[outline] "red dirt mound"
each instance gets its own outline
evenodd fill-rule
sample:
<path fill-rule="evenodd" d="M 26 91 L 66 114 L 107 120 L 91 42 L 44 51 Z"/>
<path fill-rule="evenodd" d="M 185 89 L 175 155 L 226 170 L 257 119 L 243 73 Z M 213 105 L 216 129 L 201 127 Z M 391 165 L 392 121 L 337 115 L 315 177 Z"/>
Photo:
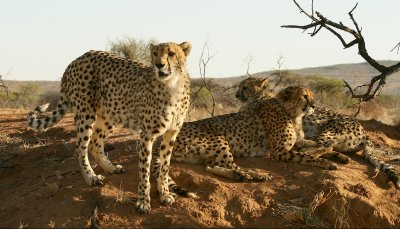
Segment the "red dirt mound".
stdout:
<path fill-rule="evenodd" d="M 180 198 L 171 206 L 161 205 L 156 192 L 154 181 L 151 195 L 152 212 L 142 216 L 135 211 L 134 200 L 137 196 L 138 174 L 138 162 L 136 140 L 138 136 L 120 128 L 108 141 L 114 148 L 109 155 L 113 162 L 121 164 L 125 167 L 127 173 L 119 175 L 108 175 L 92 162 L 96 172 L 106 175 L 106 184 L 102 187 L 90 187 L 84 183 L 77 161 L 73 156 L 75 133 L 71 116 L 67 115 L 57 126 L 45 133 L 37 134 L 27 129 L 25 122 L 28 110 L 1 109 L 0 116 L 0 227 L 87 227 L 97 225 L 101 227 L 298 227 L 400 227 L 400 194 L 391 183 L 387 183 L 385 174 L 376 174 L 373 168 L 358 155 L 351 155 L 353 161 L 345 165 L 340 165 L 337 171 L 328 171 L 304 165 L 270 160 L 269 158 L 236 158 L 237 164 L 245 168 L 255 168 L 270 173 L 273 177 L 272 181 L 261 183 L 247 183 L 235 182 L 209 174 L 205 170 L 203 166 L 179 163 L 172 163 L 171 175 L 178 184 L 198 194 L 200 199 Z M 389 126 L 372 120 L 362 122 L 376 147 L 382 151 L 381 158 L 394 164 L 399 172 L 400 136 L 398 127 Z"/>

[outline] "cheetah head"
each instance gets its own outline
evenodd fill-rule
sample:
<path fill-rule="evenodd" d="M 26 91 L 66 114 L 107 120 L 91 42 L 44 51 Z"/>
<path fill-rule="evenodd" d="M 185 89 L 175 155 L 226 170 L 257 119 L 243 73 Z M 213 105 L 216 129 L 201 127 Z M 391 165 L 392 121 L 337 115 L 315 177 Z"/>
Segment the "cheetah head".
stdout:
<path fill-rule="evenodd" d="M 254 77 L 250 77 L 240 82 L 238 90 L 235 96 L 241 101 L 244 102 L 249 101 L 253 101 L 261 97 L 270 98 L 274 97 L 275 95 L 274 91 L 269 87 L 269 82 L 267 78 L 263 79 L 264 78 Z"/>
<path fill-rule="evenodd" d="M 277 97 L 278 99 L 283 102 L 283 105 L 286 111 L 293 117 L 301 117 L 305 115 L 311 115 L 314 111 L 314 105 L 313 92 L 309 89 L 302 86 L 290 86 L 278 92 Z"/>
<path fill-rule="evenodd" d="M 151 57 L 151 62 L 154 68 L 157 78 L 161 80 L 167 80 L 176 73 L 179 74 L 186 71 L 186 58 L 189 54 L 191 50 L 191 44 L 188 42 L 184 42 L 180 44 L 172 43 L 163 43 L 156 45 L 151 44 L 150 48 L 152 59 Z"/>

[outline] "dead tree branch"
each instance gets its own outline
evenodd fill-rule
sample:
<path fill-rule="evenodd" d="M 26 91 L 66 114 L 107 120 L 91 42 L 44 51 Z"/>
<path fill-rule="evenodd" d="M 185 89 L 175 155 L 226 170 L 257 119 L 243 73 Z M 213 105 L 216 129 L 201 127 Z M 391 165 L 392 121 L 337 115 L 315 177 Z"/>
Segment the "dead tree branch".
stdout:
<path fill-rule="evenodd" d="M 97 216 L 98 214 L 98 208 L 96 205 L 93 211 L 93 213 L 90 219 L 90 228 L 93 229 L 101 229 L 101 228 L 98 224 Z"/>
<path fill-rule="evenodd" d="M 400 47 L 400 42 L 398 43 L 397 43 L 395 47 L 391 50 L 390 49 L 391 52 L 396 49 L 398 50 L 396 52 L 398 55 Z"/>
<path fill-rule="evenodd" d="M 9 95 L 8 86 L 5 86 L 7 85 L 3 82 L 2 77 L 4 76 L 0 75 L 0 87 L 4 88 L 5 92 L 6 90 L 7 99 L 9 99 Z"/>
<path fill-rule="evenodd" d="M 283 25 L 282 28 L 292 28 L 301 29 L 305 31 L 311 28 L 314 28 L 313 32 L 309 33 L 310 36 L 314 36 L 323 28 L 325 28 L 338 38 L 345 49 L 357 45 L 358 47 L 358 54 L 375 69 L 380 73 L 372 78 L 369 83 L 352 88 L 345 80 L 346 86 L 350 92 L 352 97 L 357 99 L 361 102 L 370 100 L 377 96 L 385 85 L 386 78 L 400 70 L 400 62 L 391 66 L 386 66 L 382 65 L 369 55 L 364 38 L 362 35 L 362 31 L 354 17 L 353 12 L 357 8 L 358 3 L 350 10 L 348 14 L 354 25 L 355 30 L 347 26 L 340 22 L 338 23 L 330 20 L 319 12 L 315 11 L 315 17 L 313 3 L 312 1 L 312 13 L 310 14 L 303 9 L 295 0 L 293 1 L 299 9 L 301 14 L 302 12 L 313 21 L 305 25 Z M 340 35 L 340 31 L 349 34 L 355 38 L 348 42 Z M 392 50 L 400 48 L 400 42 Z"/>
<path fill-rule="evenodd" d="M 205 88 L 209 94 L 211 98 L 211 107 L 209 107 L 206 102 L 203 105 L 204 107 L 211 116 L 212 117 L 216 116 L 215 115 L 215 110 L 216 104 L 214 95 L 211 88 L 212 80 L 214 79 L 207 79 L 206 74 L 206 72 L 207 66 L 212 59 L 215 55 L 215 52 L 214 54 L 210 54 L 209 45 L 208 47 L 208 42 L 205 42 L 200 56 L 198 65 L 199 67 L 200 77 L 203 85 L 196 90 L 193 95 L 192 100 L 193 100 L 197 99 L 201 99 L 201 97 L 199 94 L 201 90 Z M 194 103 L 191 101 L 191 107 Z"/>
<path fill-rule="evenodd" d="M 277 61 L 278 67 L 278 69 L 272 74 L 276 75 L 276 80 L 275 84 L 273 88 L 274 90 L 281 84 L 285 77 L 287 77 L 287 71 L 283 71 L 282 69 L 283 63 L 283 57 L 281 54 Z"/>
<path fill-rule="evenodd" d="M 246 73 L 245 77 L 252 77 L 252 75 L 250 73 L 250 66 L 254 59 L 255 58 L 251 55 L 247 55 L 249 56 L 246 56 L 243 60 L 246 65 Z"/>

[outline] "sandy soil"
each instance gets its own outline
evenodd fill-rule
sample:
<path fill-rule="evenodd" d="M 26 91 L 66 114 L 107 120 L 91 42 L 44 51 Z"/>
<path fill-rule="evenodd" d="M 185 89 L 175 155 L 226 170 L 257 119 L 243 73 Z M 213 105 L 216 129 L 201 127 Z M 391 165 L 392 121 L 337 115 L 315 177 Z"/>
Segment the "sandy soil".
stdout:
<path fill-rule="evenodd" d="M 208 174 L 203 166 L 178 163 L 172 163 L 171 174 L 178 184 L 197 193 L 200 199 L 180 198 L 171 206 L 161 205 L 156 192 L 154 181 L 151 196 L 152 211 L 146 215 L 137 214 L 133 201 L 137 198 L 138 171 L 138 157 L 136 153 L 136 135 L 120 128 L 107 142 L 116 149 L 111 150 L 109 156 L 116 163 L 122 164 L 127 172 L 120 175 L 108 175 L 92 162 L 96 172 L 107 176 L 104 187 L 90 187 L 84 183 L 77 161 L 73 156 L 75 133 L 71 115 L 67 115 L 58 125 L 45 133 L 37 134 L 27 128 L 25 123 L 27 110 L 0 109 L 0 227 L 88 227 L 96 225 L 102 227 L 302 227 L 400 227 L 400 192 L 395 189 L 392 183 L 387 183 L 386 175 L 378 173 L 358 155 L 351 155 L 353 161 L 346 165 L 340 165 L 338 171 L 327 171 L 314 167 L 271 160 L 267 158 L 236 158 L 237 164 L 245 168 L 256 168 L 270 173 L 273 177 L 272 181 L 261 183 L 245 183 L 235 182 Z M 362 121 L 376 147 L 382 151 L 382 159 L 390 161 L 400 173 L 400 128 L 383 124 L 374 120 Z"/>

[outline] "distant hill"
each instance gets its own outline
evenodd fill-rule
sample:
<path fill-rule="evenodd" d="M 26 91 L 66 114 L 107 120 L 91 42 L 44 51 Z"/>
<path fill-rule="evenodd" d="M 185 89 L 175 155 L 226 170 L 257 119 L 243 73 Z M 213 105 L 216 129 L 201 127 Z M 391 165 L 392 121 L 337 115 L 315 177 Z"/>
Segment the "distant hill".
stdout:
<path fill-rule="evenodd" d="M 360 63 L 341 64 L 308 68 L 289 70 L 289 71 L 296 74 L 300 76 L 311 76 L 315 75 L 341 80 L 346 80 L 351 86 L 356 86 L 367 83 L 371 78 L 379 73 L 379 72 L 372 67 L 366 62 Z M 397 72 L 389 77 L 385 86 L 381 94 L 393 94 L 400 95 L 400 72 Z M 244 77 L 238 76 L 239 77 L 217 78 L 214 81 L 228 87 L 240 81 Z M 271 77 L 271 74 L 275 71 L 265 71 L 252 74 L 253 76 L 266 77 Z M 398 63 L 398 61 L 386 60 L 382 61 L 378 61 L 383 65 L 388 66 Z"/>
<path fill-rule="evenodd" d="M 26 81 L 8 80 L 4 80 L 4 82 L 8 87 L 10 92 L 11 91 L 18 91 L 21 86 L 28 83 L 34 83 L 40 85 L 43 91 L 59 91 L 60 87 L 60 81 Z"/>
<path fill-rule="evenodd" d="M 339 64 L 335 65 L 316 67 L 299 69 L 289 70 L 291 72 L 301 76 L 306 76 L 315 75 L 342 80 L 346 80 L 350 85 L 355 86 L 363 84 L 369 81 L 371 77 L 377 75 L 378 71 L 373 68 L 366 62 L 361 63 Z M 5 80 L 6 85 L 13 91 L 18 90 L 19 86 L 24 83 L 37 83 L 43 85 L 44 90 L 49 91 L 59 91 L 60 81 L 15 81 Z M 387 84 L 383 89 L 382 94 L 391 94 L 400 95 L 400 71 L 388 77 Z M 237 83 L 243 79 L 240 75 L 235 77 L 215 77 L 213 81 L 226 87 L 229 87 Z M 275 71 L 265 71 L 252 74 L 254 76 L 271 77 L 271 74 Z M 386 66 L 395 64 L 399 61 L 386 60 L 378 62 Z"/>

